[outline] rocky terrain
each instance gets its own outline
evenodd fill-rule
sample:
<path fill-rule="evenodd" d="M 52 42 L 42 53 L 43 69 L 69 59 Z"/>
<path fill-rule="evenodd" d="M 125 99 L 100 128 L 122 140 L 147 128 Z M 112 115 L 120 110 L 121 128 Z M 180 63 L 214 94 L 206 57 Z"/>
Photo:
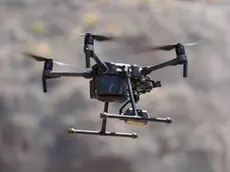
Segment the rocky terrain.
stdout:
<path fill-rule="evenodd" d="M 225 172 L 230 171 L 230 141 L 229 137 L 230 101 L 230 3 L 224 1 L 140 0 L 118 0 L 114 1 L 98 0 L 64 0 L 0 0 L 0 63 L 1 67 L 0 80 L 0 172 L 71 172 L 75 171 L 84 172 L 150 172 L 154 171 L 163 172 Z M 49 81 L 47 94 L 42 93 L 41 76 L 43 65 L 21 55 L 23 51 L 29 50 L 41 55 L 51 56 L 60 61 L 76 64 L 76 67 L 54 67 L 60 70 L 84 70 L 83 38 L 76 34 L 88 31 L 101 34 L 110 34 L 123 38 L 121 42 L 96 43 L 95 51 L 101 59 L 110 61 L 146 65 L 159 63 L 173 58 L 175 52 L 151 52 L 139 54 L 135 51 L 146 45 L 158 45 L 179 42 L 188 42 L 199 41 L 198 45 L 187 48 L 189 64 L 189 70 L 188 79 L 182 78 L 182 67 L 162 69 L 150 75 L 153 79 L 162 81 L 163 86 L 142 97 L 137 107 L 148 110 L 153 116 L 166 117 L 171 117 L 174 122 L 170 125 L 152 123 L 143 127 L 131 126 L 115 120 L 109 120 L 108 131 L 119 131 L 136 132 L 140 135 L 138 140 L 100 137 L 81 136 L 77 135 L 71 136 L 67 135 L 67 128 L 72 127 L 82 129 L 99 129 L 100 123 L 99 113 L 103 110 L 103 104 L 89 98 L 88 80 L 82 79 L 65 78 Z M 120 105 L 112 104 L 110 110 L 115 112 Z"/>

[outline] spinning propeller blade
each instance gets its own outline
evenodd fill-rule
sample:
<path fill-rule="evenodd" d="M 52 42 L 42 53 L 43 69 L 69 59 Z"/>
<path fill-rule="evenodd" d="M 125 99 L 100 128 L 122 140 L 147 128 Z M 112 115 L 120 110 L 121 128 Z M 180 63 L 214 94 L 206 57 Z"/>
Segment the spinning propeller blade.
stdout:
<path fill-rule="evenodd" d="M 49 59 L 41 56 L 38 56 L 28 52 L 24 52 L 23 55 L 25 55 L 27 57 L 33 58 L 35 60 L 40 62 L 41 61 L 45 61 Z"/>
<path fill-rule="evenodd" d="M 116 39 L 115 37 L 109 36 L 95 35 L 94 34 L 94 39 L 98 41 L 112 41 Z"/>
<path fill-rule="evenodd" d="M 168 51 L 172 50 L 176 48 L 177 44 L 172 44 L 170 45 L 157 46 L 153 46 L 145 48 L 142 49 L 141 52 L 148 51 Z M 181 44 L 188 47 L 190 46 L 193 46 L 198 44 L 198 42 L 192 42 L 194 43 Z"/>
<path fill-rule="evenodd" d="M 95 40 L 100 42 L 107 41 L 115 41 L 117 38 L 110 36 L 99 35 L 93 34 L 93 36 Z M 80 36 L 84 36 L 87 34 L 77 34 Z"/>
<path fill-rule="evenodd" d="M 51 58 L 48 58 L 36 55 L 28 52 L 24 52 L 23 54 L 27 57 L 32 58 L 35 60 L 40 62 L 43 61 L 49 60 Z M 76 65 L 70 64 L 68 64 L 61 62 L 53 60 L 53 64 L 54 63 L 61 66 L 74 66 Z"/>

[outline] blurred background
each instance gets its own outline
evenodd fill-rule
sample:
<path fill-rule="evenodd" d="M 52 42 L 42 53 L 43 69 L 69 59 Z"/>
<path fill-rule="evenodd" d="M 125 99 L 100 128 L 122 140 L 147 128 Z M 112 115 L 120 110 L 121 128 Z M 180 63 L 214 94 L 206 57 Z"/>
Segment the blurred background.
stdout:
<path fill-rule="evenodd" d="M 0 83 L 0 172 L 7 172 L 128 172 L 230 172 L 230 141 L 229 136 L 230 100 L 230 4 L 228 0 L 105 0 L 0 0 Z M 150 112 L 152 116 L 171 117 L 174 122 L 170 125 L 158 123 L 150 123 L 143 127 L 130 125 L 118 120 L 108 120 L 108 131 L 131 132 L 137 132 L 140 137 L 136 140 L 121 138 L 75 135 L 71 136 L 67 135 L 67 128 L 72 127 L 79 129 L 99 129 L 101 122 L 99 114 L 103 109 L 103 103 L 89 99 L 89 80 L 77 78 L 65 78 L 48 81 L 48 94 L 42 92 L 41 74 L 44 63 L 38 63 L 21 55 L 25 51 L 32 51 L 38 55 L 51 56 L 55 59 L 67 63 L 76 64 L 77 67 L 65 67 L 53 66 L 58 70 L 67 71 L 84 70 L 85 66 L 83 47 L 83 38 L 76 34 L 86 32 L 117 36 L 122 38 L 127 37 L 120 42 L 95 43 L 95 51 L 102 60 L 143 65 L 156 64 L 174 58 L 174 51 L 166 52 L 151 52 L 139 54 L 134 52 L 143 45 L 160 45 L 180 42 L 185 43 L 199 41 L 198 45 L 187 48 L 189 67 L 188 79 L 182 78 L 182 66 L 168 68 L 159 70 L 151 74 L 151 79 L 162 81 L 162 86 L 143 96 L 137 106 Z M 110 112 L 118 112 L 119 104 L 111 104 Z"/>

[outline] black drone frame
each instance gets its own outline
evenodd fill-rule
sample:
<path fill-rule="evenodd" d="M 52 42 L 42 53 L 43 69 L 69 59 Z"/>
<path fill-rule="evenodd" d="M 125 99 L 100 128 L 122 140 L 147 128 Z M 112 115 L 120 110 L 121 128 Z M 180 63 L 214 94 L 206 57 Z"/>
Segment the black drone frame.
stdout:
<path fill-rule="evenodd" d="M 100 114 L 100 118 L 102 118 L 102 123 L 100 131 L 90 130 L 80 130 L 72 128 L 68 130 L 69 134 L 73 134 L 75 133 L 80 134 L 84 134 L 106 136 L 112 136 L 133 138 L 137 138 L 139 136 L 135 133 L 128 133 L 110 132 L 106 130 L 107 120 L 109 118 L 114 119 L 118 119 L 126 121 L 142 121 L 148 122 L 146 121 L 161 122 L 168 124 L 172 122 L 170 118 L 166 118 L 150 117 L 144 113 L 146 115 L 140 116 L 137 108 L 136 107 L 136 101 L 132 90 L 132 86 L 130 78 L 130 74 L 126 65 L 122 69 L 128 89 L 129 97 L 130 99 L 126 101 L 124 105 L 119 109 L 119 114 L 112 114 L 108 113 L 109 101 L 104 101 L 104 111 Z M 175 44 L 176 58 L 158 65 L 154 66 L 138 68 L 140 76 L 144 76 L 148 75 L 152 72 L 162 68 L 170 66 L 183 65 L 183 77 L 186 78 L 187 76 L 187 58 L 184 47 L 181 43 Z M 43 87 L 43 92 L 47 92 L 46 80 L 48 79 L 64 77 L 82 77 L 88 79 L 92 78 L 92 72 L 94 72 L 90 70 L 83 72 L 57 72 L 53 71 L 53 59 L 42 59 L 45 61 L 42 79 Z M 90 58 L 93 58 L 96 63 L 102 72 L 106 73 L 108 70 L 108 66 L 100 60 L 94 52 L 94 35 L 87 33 L 85 36 L 84 50 L 85 56 L 86 68 L 91 68 L 90 62 Z M 132 110 L 133 114 L 128 114 L 121 112 L 131 102 Z"/>

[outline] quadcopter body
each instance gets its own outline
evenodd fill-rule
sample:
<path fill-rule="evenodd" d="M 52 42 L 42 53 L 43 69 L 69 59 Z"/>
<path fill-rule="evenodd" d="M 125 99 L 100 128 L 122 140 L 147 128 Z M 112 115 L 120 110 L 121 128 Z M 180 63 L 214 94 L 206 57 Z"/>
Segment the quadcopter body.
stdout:
<path fill-rule="evenodd" d="M 141 75 L 141 67 L 134 65 L 118 63 L 109 62 L 105 62 L 105 64 L 108 68 L 106 73 L 100 70 L 100 69 L 97 64 L 93 65 L 91 70 L 95 72 L 92 73 L 92 78 L 93 78 L 90 82 L 90 98 L 92 99 L 96 99 L 103 102 L 109 101 L 110 102 L 115 102 L 122 103 L 128 100 L 129 96 L 129 91 L 128 93 L 129 86 L 127 80 L 126 71 L 128 76 L 129 74 L 131 85 L 132 91 L 134 95 L 135 102 L 139 101 L 139 96 L 146 93 L 151 91 L 154 87 L 156 87 L 160 86 L 160 81 L 156 82 L 152 81 L 149 77 Z"/>
<path fill-rule="evenodd" d="M 90 98 L 95 99 L 104 103 L 104 111 L 99 115 L 102 119 L 101 131 L 87 130 L 80 130 L 72 128 L 69 129 L 69 134 L 85 134 L 105 136 L 111 136 L 135 138 L 138 137 L 136 133 L 126 133 L 110 132 L 106 131 L 107 118 L 109 118 L 122 120 L 130 124 L 141 125 L 141 126 L 145 125 L 149 122 L 162 122 L 168 124 L 172 122 L 170 118 L 151 117 L 147 111 L 136 108 L 136 104 L 140 99 L 140 95 L 148 93 L 154 88 L 161 87 L 161 82 L 152 80 L 147 76 L 154 71 L 169 66 L 183 65 L 183 77 L 187 78 L 187 57 L 185 51 L 184 45 L 179 44 L 157 47 L 154 49 L 169 50 L 175 49 L 176 54 L 176 58 L 166 62 L 153 66 L 148 66 L 142 67 L 137 65 L 109 62 L 102 62 L 97 56 L 94 51 L 94 40 L 100 41 L 107 40 L 111 40 L 112 38 L 86 33 L 83 50 L 85 54 L 85 59 L 87 71 L 81 72 L 57 72 L 53 71 L 53 63 L 55 63 L 54 59 L 42 57 L 27 53 L 26 56 L 32 57 L 38 61 L 44 61 L 44 66 L 42 78 L 43 91 L 47 92 L 46 80 L 63 77 L 82 77 L 90 80 L 89 83 Z M 112 114 L 108 113 L 109 102 L 124 103 L 120 109 L 118 114 Z M 123 110 L 128 104 L 131 104 L 131 108 L 128 108 L 124 113 Z M 90 59 L 94 59 L 95 63 L 91 68 Z"/>

